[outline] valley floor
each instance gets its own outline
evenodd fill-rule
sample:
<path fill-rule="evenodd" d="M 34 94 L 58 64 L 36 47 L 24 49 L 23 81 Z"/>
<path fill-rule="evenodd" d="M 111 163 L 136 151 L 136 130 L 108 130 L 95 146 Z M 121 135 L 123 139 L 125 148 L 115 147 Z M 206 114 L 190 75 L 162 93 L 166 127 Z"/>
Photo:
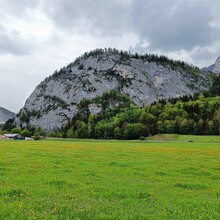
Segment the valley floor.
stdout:
<path fill-rule="evenodd" d="M 160 140 L 161 136 L 156 138 L 151 138 L 147 141 L 108 141 L 74 140 L 47 140 L 30 142 L 20 141 L 0 141 L 0 219 L 133 219 L 220 219 L 220 136 L 193 137 L 183 136 L 179 137 L 175 136 L 166 142 L 152 142 Z M 193 142 L 187 142 L 193 138 Z"/>

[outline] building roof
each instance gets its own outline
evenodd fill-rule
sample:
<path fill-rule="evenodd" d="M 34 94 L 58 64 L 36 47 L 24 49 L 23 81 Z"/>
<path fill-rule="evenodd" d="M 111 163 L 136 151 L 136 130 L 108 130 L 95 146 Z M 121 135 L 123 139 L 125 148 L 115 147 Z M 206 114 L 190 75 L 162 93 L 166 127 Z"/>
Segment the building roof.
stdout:
<path fill-rule="evenodd" d="M 10 138 L 14 138 L 18 136 L 18 134 L 4 134 L 5 137 Z"/>

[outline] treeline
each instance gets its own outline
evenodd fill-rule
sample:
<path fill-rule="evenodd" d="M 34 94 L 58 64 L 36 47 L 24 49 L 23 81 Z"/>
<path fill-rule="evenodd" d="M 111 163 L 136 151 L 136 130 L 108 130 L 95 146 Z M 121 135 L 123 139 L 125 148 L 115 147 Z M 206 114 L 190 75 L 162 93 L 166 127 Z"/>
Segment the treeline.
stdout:
<path fill-rule="evenodd" d="M 113 48 L 105 48 L 103 49 L 96 49 L 89 52 L 86 52 L 82 55 L 75 59 L 75 60 L 73 63 L 69 64 L 69 67 L 75 64 L 80 63 L 78 62 L 82 59 L 85 59 L 91 56 L 96 56 L 106 54 L 113 54 L 122 56 L 123 58 L 130 59 L 130 58 L 141 59 L 150 62 L 169 63 L 174 65 L 183 67 L 184 68 L 187 64 L 185 62 L 178 60 L 174 60 L 167 57 L 168 56 L 153 54 L 147 54 L 149 53 L 142 54 L 134 53 L 134 54 L 129 51 L 117 50 L 119 49 Z M 192 65 L 188 65 L 192 67 L 195 67 Z M 196 68 L 200 69 L 197 67 L 196 67 Z"/>
<path fill-rule="evenodd" d="M 138 107 L 131 103 L 129 107 L 123 108 L 114 106 L 113 108 L 105 108 L 97 115 L 90 114 L 87 107 L 91 102 L 88 100 L 83 100 L 80 105 L 82 105 L 80 113 L 73 118 L 72 122 L 60 131 L 54 131 L 53 136 L 61 136 L 71 138 L 81 138 L 114 139 L 136 139 L 160 133 L 192 134 L 201 135 L 216 135 L 220 134 L 220 97 L 207 97 L 195 95 L 194 97 L 190 96 L 183 97 L 180 99 L 171 99 L 167 101 L 163 100 L 151 104 L 144 107 Z M 108 99 L 104 98 L 105 102 L 108 102 Z"/>
<path fill-rule="evenodd" d="M 149 53 L 142 54 L 134 53 L 134 54 L 129 51 L 125 51 L 119 50 L 115 48 L 106 48 L 102 49 L 96 49 L 89 52 L 86 52 L 82 55 L 77 58 L 76 58 L 74 62 L 69 64 L 67 67 L 71 67 L 73 65 L 79 64 L 80 59 L 85 59 L 91 56 L 97 56 L 105 54 L 111 54 L 120 55 L 122 60 L 135 59 L 141 59 L 148 62 L 155 62 L 162 65 L 169 65 L 170 68 L 175 69 L 186 71 L 193 74 L 201 73 L 200 69 L 197 67 L 193 65 L 188 64 L 183 61 L 178 60 L 174 60 L 163 55 L 153 54 L 147 54 Z"/>
<path fill-rule="evenodd" d="M 69 64 L 65 67 L 63 67 L 59 70 L 56 70 L 53 75 L 50 76 L 46 78 L 46 81 L 52 78 L 57 77 L 61 77 L 64 75 L 66 75 L 71 72 L 71 67 L 75 65 L 79 65 L 80 70 L 82 68 L 82 64 L 80 64 L 80 61 L 87 58 L 91 56 L 99 56 L 104 54 L 109 55 L 113 54 L 121 56 L 120 57 L 121 61 L 127 61 L 130 59 L 140 59 L 145 61 L 146 62 L 155 62 L 161 65 L 166 66 L 167 66 L 172 69 L 180 71 L 184 71 L 188 73 L 188 74 L 197 75 L 202 71 L 197 67 L 191 64 L 188 64 L 183 61 L 178 60 L 174 60 L 163 55 L 153 54 L 147 54 L 149 53 L 142 54 L 134 53 L 134 54 L 129 51 L 125 51 L 119 50 L 115 48 L 105 48 L 103 49 L 96 49 L 89 52 L 86 52 L 82 55 L 76 58 L 73 62 Z M 41 86 L 44 86 L 43 81 Z"/>

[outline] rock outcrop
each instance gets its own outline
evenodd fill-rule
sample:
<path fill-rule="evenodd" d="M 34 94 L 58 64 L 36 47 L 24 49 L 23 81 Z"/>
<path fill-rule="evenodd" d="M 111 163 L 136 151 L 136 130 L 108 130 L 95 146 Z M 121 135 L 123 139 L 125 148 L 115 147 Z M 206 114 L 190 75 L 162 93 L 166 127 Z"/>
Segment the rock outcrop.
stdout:
<path fill-rule="evenodd" d="M 197 68 L 188 65 L 178 61 L 169 60 L 164 57 L 158 57 L 154 55 L 143 55 L 145 56 L 132 55 L 126 52 L 122 52 L 112 49 L 107 50 L 96 50 L 85 54 L 74 62 L 63 68 L 52 75 L 39 84 L 26 102 L 18 117 L 15 119 L 17 126 L 39 126 L 48 131 L 61 128 L 64 125 L 77 113 L 77 105 L 82 99 L 86 98 L 91 99 L 110 90 L 117 90 L 124 94 L 127 94 L 137 105 L 141 106 L 147 103 L 151 103 L 160 99 L 167 99 L 191 94 L 208 89 L 210 85 L 210 80 L 208 75 L 204 74 Z M 97 114 L 100 110 L 100 105 L 92 105 L 88 107 L 93 114 Z"/>
<path fill-rule="evenodd" d="M 220 55 L 216 60 L 213 70 L 214 73 L 220 74 Z"/>

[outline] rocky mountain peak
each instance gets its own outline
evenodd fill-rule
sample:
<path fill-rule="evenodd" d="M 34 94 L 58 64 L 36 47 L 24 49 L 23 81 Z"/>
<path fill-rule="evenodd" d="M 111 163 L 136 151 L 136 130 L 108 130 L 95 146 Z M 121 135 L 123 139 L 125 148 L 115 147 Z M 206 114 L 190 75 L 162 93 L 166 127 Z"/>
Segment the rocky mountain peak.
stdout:
<path fill-rule="evenodd" d="M 93 99 L 98 96 L 100 96 L 107 91 L 116 90 L 120 93 L 128 96 L 136 105 L 141 106 L 147 103 L 151 103 L 160 99 L 167 99 L 191 94 L 208 89 L 211 83 L 208 75 L 204 74 L 196 67 L 187 64 L 181 61 L 176 61 L 166 58 L 168 57 L 147 54 L 143 55 L 131 54 L 129 52 L 119 51 L 115 49 L 98 49 L 85 54 L 78 58 L 72 63 L 62 68 L 39 84 L 31 95 L 27 100 L 24 107 L 20 111 L 19 115 L 15 120 L 17 126 L 28 127 L 34 127 L 39 126 L 48 131 L 60 128 L 69 122 L 79 111 L 78 105 L 84 99 Z M 90 112 L 99 112 L 102 107 L 99 102 L 94 105 L 89 106 Z"/>

